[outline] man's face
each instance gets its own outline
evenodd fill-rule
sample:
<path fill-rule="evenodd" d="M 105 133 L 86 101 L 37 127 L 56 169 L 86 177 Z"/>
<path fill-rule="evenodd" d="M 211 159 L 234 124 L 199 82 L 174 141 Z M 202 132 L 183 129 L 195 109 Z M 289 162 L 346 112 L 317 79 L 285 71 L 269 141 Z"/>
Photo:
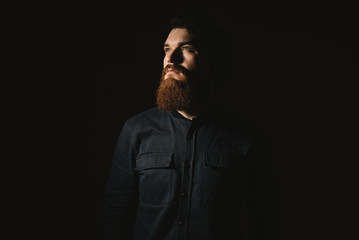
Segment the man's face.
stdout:
<path fill-rule="evenodd" d="M 200 79 L 204 79 L 199 67 L 199 51 L 194 45 L 194 37 L 187 29 L 181 28 L 174 28 L 169 34 L 164 44 L 164 48 L 165 56 L 163 62 L 163 69 L 160 84 L 157 90 L 157 103 L 160 109 L 168 111 L 184 110 L 190 113 L 195 113 L 199 111 L 203 101 L 207 99 L 208 84 Z"/>
<path fill-rule="evenodd" d="M 193 35 L 189 33 L 187 29 L 183 28 L 174 28 L 169 34 L 164 44 L 164 48 L 165 56 L 163 62 L 164 73 L 163 80 L 170 78 L 177 80 L 184 80 L 187 78 L 182 71 L 176 70 L 176 66 L 180 67 L 189 72 L 195 71 L 197 67 L 198 50 L 193 46 Z"/>

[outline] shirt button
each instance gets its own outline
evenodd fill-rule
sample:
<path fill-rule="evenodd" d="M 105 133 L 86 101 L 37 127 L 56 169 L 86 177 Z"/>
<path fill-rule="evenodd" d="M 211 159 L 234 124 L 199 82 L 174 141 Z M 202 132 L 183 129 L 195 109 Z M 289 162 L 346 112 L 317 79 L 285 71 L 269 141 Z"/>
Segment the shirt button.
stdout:
<path fill-rule="evenodd" d="M 184 223 L 182 219 L 179 219 L 178 221 L 178 225 L 183 225 Z"/>
<path fill-rule="evenodd" d="M 181 197 L 183 200 L 186 196 L 186 194 L 182 192 L 180 196 L 181 196 Z"/>

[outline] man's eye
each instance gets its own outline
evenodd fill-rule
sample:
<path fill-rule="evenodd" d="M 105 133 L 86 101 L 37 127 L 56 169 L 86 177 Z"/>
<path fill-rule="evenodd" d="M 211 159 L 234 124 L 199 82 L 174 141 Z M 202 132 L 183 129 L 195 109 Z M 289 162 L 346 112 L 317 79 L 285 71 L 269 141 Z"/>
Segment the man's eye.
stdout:
<path fill-rule="evenodd" d="M 193 49 L 190 47 L 182 47 L 182 51 L 191 51 Z"/>
<path fill-rule="evenodd" d="M 170 48 L 164 48 L 164 52 L 169 52 L 170 50 Z"/>

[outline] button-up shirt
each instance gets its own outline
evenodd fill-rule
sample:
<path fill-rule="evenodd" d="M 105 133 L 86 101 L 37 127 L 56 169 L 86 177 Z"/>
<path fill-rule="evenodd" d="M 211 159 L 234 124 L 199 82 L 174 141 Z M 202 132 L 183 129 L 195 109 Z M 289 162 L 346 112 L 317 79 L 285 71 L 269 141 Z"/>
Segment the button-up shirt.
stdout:
<path fill-rule="evenodd" d="M 185 118 L 177 112 L 164 112 L 155 107 L 134 116 L 127 120 L 122 129 L 117 142 L 108 180 L 104 203 L 104 212 L 103 227 L 105 239 L 134 239 L 138 240 L 187 239 L 241 239 L 241 234 L 243 206 L 247 206 L 250 239 L 275 239 L 277 232 L 277 208 L 274 184 L 273 165 L 260 131 L 251 123 L 238 116 L 214 108 L 191 120 Z"/>

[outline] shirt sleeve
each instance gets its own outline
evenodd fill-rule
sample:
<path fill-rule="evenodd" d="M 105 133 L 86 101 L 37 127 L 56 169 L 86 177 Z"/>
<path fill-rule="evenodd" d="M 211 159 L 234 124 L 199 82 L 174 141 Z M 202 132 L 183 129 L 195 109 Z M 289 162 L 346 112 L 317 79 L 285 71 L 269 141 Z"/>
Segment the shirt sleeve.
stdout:
<path fill-rule="evenodd" d="M 132 231 L 137 207 L 138 191 L 136 176 L 133 166 L 133 158 L 134 138 L 129 125 L 125 123 L 116 144 L 108 179 L 104 198 L 103 221 L 103 240 L 118 239 L 132 239 Z"/>
<path fill-rule="evenodd" d="M 245 180 L 246 204 L 249 210 L 249 240 L 267 239 L 270 240 L 279 239 L 279 211 L 278 198 L 276 188 L 274 166 L 272 157 L 267 144 L 266 135 L 262 133 L 255 135 L 249 151 L 250 164 L 248 173 Z"/>

